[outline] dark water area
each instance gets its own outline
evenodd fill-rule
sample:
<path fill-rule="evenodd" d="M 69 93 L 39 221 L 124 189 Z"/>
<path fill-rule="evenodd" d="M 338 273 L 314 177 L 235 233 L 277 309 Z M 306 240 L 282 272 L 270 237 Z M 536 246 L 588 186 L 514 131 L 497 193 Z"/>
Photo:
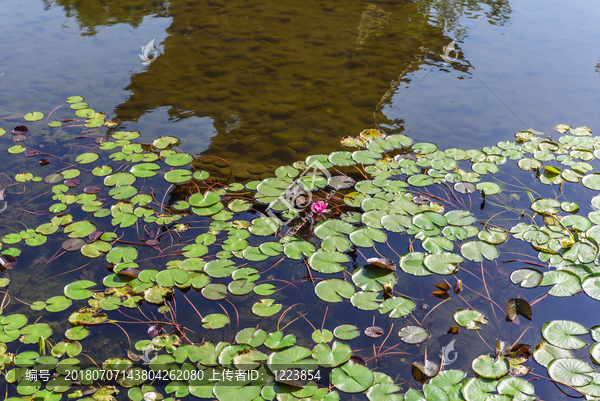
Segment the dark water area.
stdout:
<path fill-rule="evenodd" d="M 94 108 L 120 123 L 107 132 L 140 130 L 140 142 L 149 143 L 159 136 L 172 135 L 182 139 L 179 148 L 195 156 L 217 156 L 230 164 L 206 157 L 200 166 L 218 179 L 245 182 L 274 176 L 274 169 L 311 156 L 341 150 L 340 138 L 378 127 L 388 134 L 402 133 L 420 142 L 434 142 L 441 148 L 479 148 L 514 139 L 514 132 L 530 127 L 549 134 L 558 122 L 600 130 L 600 4 L 587 1 L 364 1 L 328 2 L 209 0 L 204 2 L 176 1 L 71 1 L 27 0 L 0 3 L 3 36 L 0 69 L 0 128 L 14 129 L 9 118 L 37 110 L 49 113 L 71 95 L 81 95 Z M 266 279 L 293 284 L 277 299 L 286 306 L 301 303 L 271 331 L 289 324 L 299 342 L 310 341 L 312 326 L 332 329 L 339 324 L 369 321 L 390 333 L 394 321 L 379 313 L 356 310 L 349 302 L 326 306 L 315 294 L 303 262 L 287 260 Z M 55 238 L 38 250 L 26 249 L 18 262 L 27 269 L 11 272 L 19 286 L 15 296 L 25 303 L 60 294 L 67 280 L 89 279 L 99 283 L 107 273 L 104 260 L 89 260 L 78 254 L 63 255 L 61 272 L 41 269 L 63 242 Z M 576 320 L 588 327 L 600 323 L 590 309 L 598 306 L 583 293 L 568 300 L 548 296 L 533 308 L 535 320 L 520 327 L 501 321 L 478 333 L 491 345 L 500 334 L 533 345 L 541 341 L 540 326 L 551 319 Z M 429 309 L 440 301 L 430 294 L 440 277 L 415 278 L 399 271 L 397 291 L 418 301 L 414 317 L 432 331 L 428 352 L 437 363 L 439 351 L 451 339 L 445 334 L 461 301 L 455 298 L 429 315 Z M 546 287 L 525 290 L 510 283 L 502 269 L 491 270 L 487 287 L 481 285 L 482 266 L 469 261 L 462 267 L 473 274 L 464 279 L 465 285 L 501 300 L 527 295 L 531 301 L 546 294 Z M 408 374 L 411 363 L 423 356 L 424 346 L 399 345 L 392 353 L 368 361 L 372 369 L 386 372 L 405 389 L 419 386 Z M 220 313 L 222 309 L 193 290 L 174 296 L 178 318 L 192 331 L 203 331 L 192 303 L 204 313 Z M 105 325 L 87 340 L 95 344 L 88 354 L 96 359 L 126 354 L 120 327 Z M 472 359 L 488 350 L 477 333 L 464 330 L 454 346 L 460 353 L 451 368 L 468 370 Z M 78 152 L 71 140 L 75 130 L 56 129 L 42 137 L 31 123 L 32 139 L 50 153 Z M 7 135 L 0 139 L 0 160 L 6 161 L 0 172 L 11 177 L 24 170 L 43 177 L 45 168 L 9 158 L 5 150 L 14 144 Z M 410 249 L 405 237 L 389 235 L 390 248 L 370 250 L 366 257 L 382 255 L 395 260 Z M 13 209 L 0 215 L 3 231 L 19 223 L 35 228 L 37 215 Z M 477 214 L 480 220 L 495 217 L 506 227 L 519 223 L 519 216 L 496 217 L 507 209 L 489 204 Z M 566 400 L 553 384 L 536 380 L 536 395 L 544 400 Z M 533 178 L 510 161 L 497 177 L 508 182 Z M 501 254 L 532 254 L 530 245 L 512 239 L 498 248 Z M 529 209 L 529 201 L 521 188 L 513 191 L 522 198 L 511 198 L 507 188 L 501 200 L 513 208 Z M 490 318 L 500 310 L 482 297 L 464 297 Z M 24 203 L 17 193 L 7 200 L 37 214 L 46 211 L 50 203 Z M 591 197 L 565 185 L 568 198 L 587 206 Z M 363 337 L 353 343 L 353 349 L 372 355 L 373 340 Z M 143 320 L 157 311 L 152 305 L 123 317 Z M 549 188 L 534 179 L 527 182 L 530 189 L 552 198 Z M 238 329 L 232 318 L 231 332 L 215 334 L 214 341 L 232 341 Z M 248 307 L 248 297 L 232 297 L 229 312 Z M 141 254 L 154 268 L 164 261 L 150 250 Z M 69 313 L 52 314 L 61 336 Z M 133 342 L 146 338 L 146 326 L 129 330 Z M 256 325 L 261 319 L 248 313 L 242 319 L 239 328 Z M 152 40 L 155 45 L 145 66 L 139 56 Z M 444 48 L 454 41 L 456 49 L 448 62 L 443 59 Z M 12 312 L 28 314 L 29 306 L 16 304 Z M 261 271 L 269 269 L 272 260 L 253 264 Z M 191 241 L 202 229 L 185 234 L 183 243 Z M 70 110 L 58 109 L 56 116 L 69 119 Z M 28 193 L 40 197 L 46 189 L 36 188 Z M 537 373 L 546 374 L 545 367 L 535 364 Z M 86 213 L 74 214 L 77 221 L 85 218 Z M 388 341 L 398 343 L 395 331 Z M 249 211 L 248 220 L 260 216 Z M 360 257 L 351 268 L 361 267 Z M 24 284 L 39 269 L 30 284 Z"/>

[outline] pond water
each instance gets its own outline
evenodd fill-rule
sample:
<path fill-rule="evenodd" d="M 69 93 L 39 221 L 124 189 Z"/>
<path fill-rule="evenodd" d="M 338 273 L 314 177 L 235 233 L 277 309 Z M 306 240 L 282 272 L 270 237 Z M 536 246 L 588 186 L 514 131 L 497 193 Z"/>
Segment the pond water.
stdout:
<path fill-rule="evenodd" d="M 275 177 L 275 169 L 313 155 L 346 150 L 339 140 L 371 128 L 448 148 L 479 149 L 515 139 L 515 132 L 531 128 L 559 139 L 553 127 L 560 123 L 597 128 L 600 122 L 600 64 L 598 51 L 600 4 L 589 2 L 432 1 L 299 3 L 295 1 L 265 2 L 210 0 L 206 2 L 82 1 L 28 1 L 3 3 L 0 18 L 4 33 L 0 85 L 5 95 L 0 100 L 0 127 L 8 131 L 0 140 L 2 189 L 20 172 L 42 177 L 60 170 L 81 169 L 81 187 L 103 184 L 87 167 L 75 161 L 76 154 L 99 151 L 102 162 L 110 165 L 109 152 L 100 153 L 93 138 L 108 138 L 121 130 L 141 132 L 138 142 L 148 144 L 165 135 L 179 138 L 177 149 L 197 157 L 192 168 L 210 173 L 212 181 L 202 189 Z M 285 334 L 294 333 L 299 345 L 309 345 L 314 330 L 352 323 L 362 331 L 371 324 L 383 328 L 384 336 L 375 340 L 362 335 L 350 343 L 354 353 L 367 361 L 369 369 L 385 373 L 404 389 L 421 388 L 411 375 L 410 364 L 427 355 L 438 364 L 440 350 L 455 337 L 444 334 L 454 323 L 453 312 L 468 305 L 486 315 L 490 323 L 478 332 L 462 329 L 454 344 L 458 359 L 444 368 L 471 372 L 470 363 L 498 339 L 534 345 L 540 343 L 542 323 L 558 319 L 577 321 L 589 328 L 600 323 L 592 312 L 598 302 L 581 293 L 569 299 L 546 296 L 547 287 L 527 289 L 511 284 L 508 275 L 526 261 L 540 263 L 532 246 L 512 237 L 497 247 L 501 258 L 480 264 L 470 260 L 461 265 L 461 278 L 467 290 L 443 303 L 431 294 L 445 278 L 451 286 L 455 278 L 438 275 L 417 278 L 398 270 L 394 295 L 410 297 L 417 303 L 410 319 L 391 319 L 376 310 L 362 310 L 351 302 L 325 303 L 315 293 L 309 265 L 297 258 L 259 260 L 254 253 L 237 266 L 254 267 L 264 274 L 257 283 L 273 283 L 277 288 L 276 302 L 291 310 L 265 320 L 248 312 L 252 304 L 264 297 L 229 296 L 217 303 L 195 290 L 176 291 L 164 316 L 146 302 L 138 309 L 113 308 L 103 303 L 114 323 L 92 328 L 91 336 L 82 342 L 84 353 L 99 361 L 126 354 L 138 340 L 148 340 L 148 322 L 178 322 L 197 343 L 210 340 L 232 342 L 240 329 L 259 325 L 270 333 L 289 326 Z M 63 254 L 64 234 L 36 248 L 23 245 L 17 268 L 4 273 L 11 281 L 5 314 L 27 314 L 30 325 L 41 315 L 28 305 L 62 295 L 65 285 L 80 279 L 100 283 L 109 273 L 105 256 L 89 260 L 78 252 Z M 531 211 L 529 194 L 580 203 L 580 215 L 595 211 L 589 204 L 594 192 L 572 183 L 550 187 L 511 160 L 495 175 L 504 191 L 485 200 L 477 193 L 450 198 L 451 186 L 436 185 L 426 190 L 448 210 L 469 209 L 481 223 L 488 221 L 507 229 L 521 222 L 544 224 L 540 216 L 522 219 L 521 210 Z M 188 245 L 207 230 L 212 219 L 185 212 L 192 229 L 178 234 L 170 223 L 139 222 L 116 233 L 126 232 L 122 245 L 135 244 L 139 253 L 136 260 L 145 269 L 162 270 L 167 262 L 181 256 L 181 245 Z M 9 207 L 0 215 L 1 235 L 50 222 L 51 186 L 32 183 L 14 186 L 5 197 Z M 366 258 L 384 256 L 397 262 L 404 253 L 424 252 L 408 235 L 389 232 L 386 243 L 348 253 L 347 272 L 335 276 L 352 282 L 352 273 L 367 263 Z M 182 181 L 147 180 L 139 174 L 136 188 L 153 194 L 158 215 L 197 190 Z M 93 132 L 77 122 L 50 129 L 43 122 L 75 118 L 64 99 L 76 95 L 84 96 L 90 107 L 117 123 Z M 13 127 L 25 123 L 31 134 L 23 145 L 48 153 L 49 165 L 43 166 L 22 155 L 9 155 Z M 532 303 L 534 320 L 517 325 L 504 321 L 506 300 L 522 297 Z M 398 341 L 398 329 L 408 324 L 422 325 L 432 333 L 429 341 L 416 346 Z M 54 328 L 53 341 L 62 341 L 73 308 L 42 316 Z M 533 382 L 540 400 L 562 400 L 567 396 L 545 378 Z M 227 313 L 230 321 L 225 329 L 206 331 L 199 315 Z M 268 212 L 260 202 L 235 217 L 249 222 Z M 364 179 L 365 170 L 337 166 L 341 172 L 357 181 Z M 44 119 L 28 123 L 21 118 L 30 111 L 44 111 Z M 327 201 L 344 213 L 353 206 L 335 197 Z M 297 233 L 319 246 L 310 224 Z M 247 242 L 254 247 L 280 236 L 250 237 Z M 226 252 L 243 250 L 244 238 L 228 244 Z M 68 209 L 76 222 L 87 219 L 90 213 Z M 152 40 L 154 45 L 144 66 L 139 55 Z M 531 360 L 535 373 L 547 377 L 546 368 Z M 219 247 L 232 237 L 222 231 L 216 237 Z M 9 352 L 40 351 L 35 343 Z M 443 59 L 444 47 L 454 41 L 456 50 Z M 144 244 L 162 231 L 156 248 Z M 469 171 L 471 162 L 459 160 L 458 166 Z M 18 396 L 13 385 L 6 385 L 9 396 Z M 585 360 L 588 347 L 574 356 Z M 113 230 L 106 218 L 99 228 Z M 343 393 L 342 399 L 365 399 Z M 127 399 L 123 390 L 116 398 Z"/>
<path fill-rule="evenodd" d="M 92 106 L 113 116 L 129 129 L 141 131 L 148 142 L 162 133 L 178 133 L 188 150 L 196 154 L 218 155 L 238 164 L 235 177 L 246 180 L 312 154 L 340 150 L 338 139 L 366 128 L 383 127 L 388 132 L 407 132 L 419 140 L 433 141 L 444 147 L 467 141 L 478 148 L 501 139 L 511 139 L 513 131 L 532 127 L 545 132 L 558 122 L 594 126 L 599 117 L 598 28 L 599 5 L 585 1 L 564 2 L 457 2 L 453 1 L 349 2 L 298 6 L 295 1 L 277 2 L 214 1 L 210 2 L 85 2 L 27 0 L 3 3 L 2 25 L 7 33 L 3 42 L 2 89 L 7 95 L 0 102 L 3 112 L 21 112 L 31 107 L 53 110 L 59 100 L 76 93 L 85 95 Z M 153 39 L 160 56 L 147 67 L 141 65 L 140 49 Z M 459 52 L 457 61 L 446 65 L 440 55 L 453 39 Z"/>

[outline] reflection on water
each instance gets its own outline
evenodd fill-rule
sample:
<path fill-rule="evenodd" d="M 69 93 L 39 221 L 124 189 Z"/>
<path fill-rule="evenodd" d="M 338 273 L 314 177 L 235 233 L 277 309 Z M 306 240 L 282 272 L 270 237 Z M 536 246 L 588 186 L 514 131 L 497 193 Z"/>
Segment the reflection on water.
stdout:
<path fill-rule="evenodd" d="M 114 2 L 101 6 L 92 2 L 57 1 L 53 3 L 63 7 L 67 16 L 75 16 L 84 34 L 93 34 L 100 26 L 125 23 L 135 28 L 146 15 L 173 18 L 166 37 L 159 45 L 162 53 L 146 70 L 133 76 L 127 88 L 132 94 L 115 108 L 116 117 L 126 125 L 157 109 L 164 109 L 172 121 L 193 117 L 210 117 L 217 132 L 204 154 L 223 157 L 235 163 L 235 179 L 242 180 L 267 176 L 278 165 L 291 163 L 308 155 L 338 148 L 340 137 L 386 123 L 396 132 L 402 131 L 402 120 L 391 122 L 381 111 L 390 101 L 395 89 L 424 63 L 441 63 L 438 54 L 429 54 L 429 48 L 442 49 L 446 29 L 461 30 L 458 17 L 467 12 L 480 17 L 485 9 L 490 22 L 507 19 L 510 12 L 508 1 L 494 2 L 488 6 L 470 2 L 436 3 L 424 2 L 346 2 L 342 4 L 304 4 L 300 8 L 296 1 L 247 3 L 239 0 L 230 1 L 213 0 L 192 5 L 181 1 L 159 2 L 149 6 L 139 2 Z M 187 146 L 194 147 L 206 138 L 204 133 L 180 132 Z M 212 175 L 219 174 L 218 167 L 206 165 Z M 457 63 L 450 67 L 465 71 L 465 64 Z"/>

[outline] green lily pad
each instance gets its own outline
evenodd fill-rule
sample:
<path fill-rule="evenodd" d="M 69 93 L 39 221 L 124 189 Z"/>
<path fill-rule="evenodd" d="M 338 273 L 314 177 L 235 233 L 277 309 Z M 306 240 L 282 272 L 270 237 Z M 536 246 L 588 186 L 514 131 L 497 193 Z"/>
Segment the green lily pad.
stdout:
<path fill-rule="evenodd" d="M 435 273 L 444 275 L 447 274 L 452 274 L 457 268 L 459 263 L 464 262 L 464 259 L 458 255 L 452 253 L 445 252 L 428 255 L 424 260 L 424 264 L 426 268 Z"/>
<path fill-rule="evenodd" d="M 334 165 L 341 166 L 351 166 L 356 164 L 356 161 L 352 157 L 352 152 L 342 151 L 334 152 L 330 154 L 328 158 L 329 162 Z"/>
<path fill-rule="evenodd" d="M 383 296 L 380 292 L 365 291 L 361 291 L 356 293 L 352 296 L 350 300 L 352 305 L 362 310 L 375 310 L 379 308 L 380 304 L 383 300 Z"/>
<path fill-rule="evenodd" d="M 317 343 L 321 343 L 325 344 L 330 342 L 333 338 L 333 333 L 330 331 L 326 329 L 321 330 L 317 329 L 312 333 L 311 337 L 313 341 Z"/>
<path fill-rule="evenodd" d="M 44 113 L 40 112 L 29 112 L 31 113 L 27 113 L 24 117 L 23 116 L 24 120 L 32 122 L 41 120 L 44 116 Z"/>
<path fill-rule="evenodd" d="M 583 386 L 589 384 L 592 380 L 592 376 L 589 374 L 594 372 L 594 369 L 587 363 L 581 360 L 574 358 L 558 358 L 551 361 L 548 365 L 548 373 L 551 378 L 559 382 L 572 386 Z"/>
<path fill-rule="evenodd" d="M 228 293 L 228 288 L 225 284 L 219 283 L 211 283 L 204 287 L 201 291 L 202 295 L 206 298 L 210 300 L 219 300 L 224 298 Z"/>
<path fill-rule="evenodd" d="M 272 284 L 259 284 L 261 285 L 257 285 L 254 289 L 254 291 L 257 295 L 264 296 L 269 296 L 273 294 L 276 290 L 276 287 Z"/>
<path fill-rule="evenodd" d="M 64 310 L 70 307 L 72 303 L 72 300 L 66 297 L 62 296 L 55 296 L 50 298 L 46 302 L 46 309 L 50 312 L 59 312 Z"/>
<path fill-rule="evenodd" d="M 85 326 L 76 326 L 69 329 L 65 332 L 65 336 L 70 340 L 82 340 L 88 336 L 90 332 L 89 328 Z"/>
<path fill-rule="evenodd" d="M 401 233 L 405 231 L 406 227 L 410 227 L 412 223 L 411 219 L 408 215 L 394 214 L 386 214 L 381 220 L 381 225 L 387 230 L 392 232 Z"/>
<path fill-rule="evenodd" d="M 535 288 L 541 283 L 543 276 L 542 272 L 540 270 L 531 268 L 523 268 L 515 271 L 511 273 L 510 277 L 511 281 L 515 284 L 520 284 L 524 288 Z"/>
<path fill-rule="evenodd" d="M 596 190 L 600 190 L 600 173 L 594 173 L 584 176 L 581 182 L 584 186 L 589 189 Z"/>
<path fill-rule="evenodd" d="M 479 324 L 487 325 L 488 322 L 485 316 L 480 312 L 476 310 L 472 309 L 458 309 L 453 315 L 455 322 L 461 326 L 470 330 L 476 330 L 480 329 Z"/>
<path fill-rule="evenodd" d="M 320 281 L 315 287 L 315 294 L 321 299 L 327 302 L 342 302 L 342 298 L 350 299 L 355 292 L 354 287 L 351 283 L 340 279 L 332 278 L 334 279 L 329 279 Z"/>
<path fill-rule="evenodd" d="M 170 166 L 175 167 L 184 166 L 190 164 L 193 160 L 193 156 L 189 154 L 185 153 L 176 153 L 169 156 L 165 159 L 165 163 Z"/>
<path fill-rule="evenodd" d="M 402 296 L 396 296 L 398 297 L 393 297 L 386 300 L 380 304 L 378 309 L 381 314 L 385 314 L 389 312 L 389 318 L 399 318 L 403 317 L 407 315 L 415 309 L 415 303 L 412 299 Z"/>
<path fill-rule="evenodd" d="M 65 286 L 64 291 L 65 295 L 69 298 L 75 300 L 81 300 L 89 298 L 93 295 L 93 292 L 87 289 L 96 285 L 96 283 L 92 281 L 86 280 L 80 280 L 69 284 Z"/>
<path fill-rule="evenodd" d="M 507 231 L 492 227 L 490 227 L 486 230 L 482 231 L 478 234 L 479 239 L 493 245 L 498 245 L 504 243 L 508 238 L 508 233 Z"/>
<path fill-rule="evenodd" d="M 488 260 L 493 260 L 498 257 L 498 252 L 497 248 L 493 245 L 483 241 L 477 240 L 465 242 L 461 248 L 461 254 L 467 259 L 476 262 L 482 262 L 484 258 Z"/>
<path fill-rule="evenodd" d="M 25 315 L 19 314 L 13 314 L 3 317 L 0 321 L 0 329 L 6 332 L 15 331 L 18 333 L 18 330 L 27 324 L 28 319 Z M 10 341 L 0 340 L 4 342 L 8 342 Z"/>
<path fill-rule="evenodd" d="M 343 365 L 332 370 L 330 374 L 330 382 L 338 389 L 347 393 L 359 393 L 368 389 L 374 382 L 374 375 L 372 371 L 366 367 L 350 361 Z"/>
<path fill-rule="evenodd" d="M 90 221 L 81 221 L 73 223 L 64 228 L 64 232 L 69 234 L 69 238 L 81 238 L 89 236 L 93 232 L 98 229 L 96 225 Z"/>
<path fill-rule="evenodd" d="M 424 266 L 424 260 L 427 254 L 422 252 L 411 252 L 405 254 L 400 258 L 399 265 L 400 267 L 405 273 L 417 276 L 426 276 L 434 274 Z"/>
<path fill-rule="evenodd" d="M 220 401 L 228 401 L 232 400 L 243 401 L 252 401 L 260 395 L 261 387 L 255 385 L 249 380 L 235 380 L 235 384 L 226 382 L 219 382 L 212 388 L 215 397 Z M 209 385 L 215 382 L 209 382 Z M 211 396 L 207 398 L 213 398 Z M 226 383 L 228 384 L 221 384 Z"/>
<path fill-rule="evenodd" d="M 482 182 L 476 185 L 477 190 L 481 191 L 487 195 L 493 195 L 501 192 L 502 188 L 498 184 L 489 182 Z"/>
<path fill-rule="evenodd" d="M 274 304 L 275 300 L 273 299 L 262 299 L 255 303 L 252 307 L 252 312 L 258 316 L 265 317 L 271 316 L 277 313 L 281 310 L 282 306 L 281 304 Z"/>
<path fill-rule="evenodd" d="M 438 150 L 438 146 L 436 144 L 427 142 L 421 142 L 423 143 L 418 143 L 413 145 L 412 148 L 415 154 L 428 154 L 436 152 Z"/>
<path fill-rule="evenodd" d="M 92 171 L 92 174 L 99 177 L 106 176 L 107 176 L 112 173 L 113 169 L 111 166 L 107 165 L 102 165 L 104 166 L 99 166 L 95 167 Z"/>
<path fill-rule="evenodd" d="M 393 270 L 375 265 L 369 264 L 355 270 L 352 276 L 352 280 L 356 286 L 366 291 L 373 291 L 377 292 L 383 290 L 384 283 L 393 286 L 396 282 L 396 277 Z"/>
<path fill-rule="evenodd" d="M 380 384 L 375 384 L 367 390 L 366 394 L 369 401 L 401 401 L 405 399 L 403 394 L 398 394 L 402 387 L 396 385 L 392 383 L 378 383 Z"/>
<path fill-rule="evenodd" d="M 119 186 L 121 187 L 116 187 L 110 190 L 109 192 L 109 196 L 110 196 L 117 200 L 126 199 L 131 197 L 137 194 L 138 191 L 136 187 L 132 186 Z"/>
<path fill-rule="evenodd" d="M 590 348 L 590 355 L 592 359 L 593 362 L 597 364 L 600 362 L 600 343 L 594 343 Z"/>
<path fill-rule="evenodd" d="M 246 344 L 256 348 L 263 344 L 267 338 L 267 334 L 265 330 L 261 329 L 257 330 L 251 327 L 252 328 L 247 328 L 242 330 L 238 332 L 235 338 L 236 342 L 240 344 Z"/>
<path fill-rule="evenodd" d="M 95 161 L 100 157 L 97 153 L 83 153 L 76 158 L 76 162 L 80 163 L 81 164 L 87 164 L 91 163 Z"/>
<path fill-rule="evenodd" d="M 326 251 L 334 251 L 336 250 L 340 252 L 345 252 L 352 248 L 352 243 L 344 236 L 331 236 L 324 240 L 321 244 L 322 249 Z"/>
<path fill-rule="evenodd" d="M 267 217 L 263 217 L 252 220 L 252 225 L 247 229 L 253 234 L 259 236 L 269 236 L 275 234 L 279 229 L 280 225 L 280 221 L 276 219 Z"/>
<path fill-rule="evenodd" d="M 316 359 L 318 364 L 323 367 L 328 368 L 336 367 L 349 361 L 352 355 L 352 349 L 347 345 L 336 340 L 330 348 L 327 344 L 321 343 L 314 347 L 312 354 L 313 358 Z"/>
<path fill-rule="evenodd" d="M 81 96 L 71 96 L 66 99 L 66 103 L 72 103 L 70 104 L 81 102 L 85 99 Z"/>
<path fill-rule="evenodd" d="M 522 158 L 517 163 L 519 167 L 523 170 L 528 171 L 532 169 L 536 169 L 541 168 L 542 164 L 539 160 L 531 158 Z"/>
<path fill-rule="evenodd" d="M 159 165 L 155 163 L 140 163 L 133 166 L 130 171 L 135 177 L 142 178 L 146 178 L 156 176 L 158 173 L 155 171 L 160 169 Z"/>
<path fill-rule="evenodd" d="M 536 362 L 545 367 L 553 360 L 559 358 L 572 358 L 573 356 L 571 351 L 555 346 L 551 344 L 546 341 L 542 341 L 537 345 L 536 345 L 533 351 L 533 356 Z"/>
<path fill-rule="evenodd" d="M 189 204 L 194 207 L 201 208 L 206 208 L 214 205 L 218 203 L 221 197 L 215 192 L 208 191 L 204 194 L 198 193 L 192 195 L 188 200 Z"/>
<path fill-rule="evenodd" d="M 582 287 L 586 294 L 592 298 L 600 301 L 600 273 L 593 273 L 584 278 L 582 283 Z M 598 339 L 595 340 L 598 341 Z"/>
<path fill-rule="evenodd" d="M 296 339 L 293 334 L 286 335 L 284 338 L 282 331 L 277 331 L 273 333 L 269 333 L 266 340 L 264 344 L 267 348 L 272 349 L 280 349 L 292 346 L 295 344 Z"/>
<path fill-rule="evenodd" d="M 297 368 L 301 369 L 310 370 L 311 367 L 316 368 L 316 362 L 311 358 L 312 352 L 309 348 L 294 345 L 288 348 L 274 352 L 269 356 L 267 365 L 271 371 Z M 269 347 L 267 343 L 264 344 Z"/>
<path fill-rule="evenodd" d="M 339 252 L 333 251 L 318 251 L 311 255 L 308 261 L 309 266 L 316 271 L 323 273 L 336 273 L 341 271 L 346 268 L 342 264 L 350 261 L 348 255 Z"/>
<path fill-rule="evenodd" d="M 234 272 L 237 268 L 234 261 L 227 259 L 220 259 L 218 260 L 213 260 L 209 262 L 204 266 L 204 270 L 210 277 L 217 278 L 221 278 L 229 276 Z"/>
<path fill-rule="evenodd" d="M 423 248 L 430 253 L 442 253 L 445 251 L 452 251 L 454 247 L 453 242 L 446 238 L 440 237 L 427 237 L 422 243 Z"/>
<path fill-rule="evenodd" d="M 226 314 L 216 313 L 214 314 L 210 314 L 206 316 L 202 319 L 203 328 L 208 329 L 212 329 L 212 330 L 221 328 L 225 326 L 229 323 L 229 318 Z"/>
<path fill-rule="evenodd" d="M 575 336 L 576 335 L 581 335 L 589 333 L 588 329 L 584 326 L 576 322 L 564 320 L 553 320 L 544 324 L 542 328 L 542 334 L 545 340 L 554 346 L 566 349 L 578 349 L 587 345 L 587 342 Z"/>
<path fill-rule="evenodd" d="M 432 230 L 436 228 L 445 226 L 447 224 L 447 220 L 445 216 L 433 211 L 423 211 L 425 212 L 418 213 L 414 215 L 412 221 L 415 226 L 422 229 L 427 230 Z"/>
<path fill-rule="evenodd" d="M 472 224 L 477 220 L 470 212 L 463 210 L 454 210 L 446 213 L 444 216 L 446 219 L 448 224 L 455 226 L 467 226 Z M 439 227 L 444 226 L 438 224 Z M 438 222 L 442 222 L 441 220 Z"/>
<path fill-rule="evenodd" d="M 410 185 L 418 187 L 424 187 L 433 184 L 434 180 L 431 176 L 424 174 L 416 174 L 418 175 L 413 175 L 409 177 L 407 181 Z"/>
<path fill-rule="evenodd" d="M 374 247 L 374 242 L 385 243 L 387 236 L 385 232 L 375 228 L 361 227 L 352 232 L 349 237 L 352 242 L 356 245 L 362 247 Z"/>
<path fill-rule="evenodd" d="M 179 145 L 180 142 L 178 138 L 171 136 L 161 136 L 154 140 L 152 144 L 155 147 L 159 149 L 165 149 L 171 146 L 175 146 Z"/>
<path fill-rule="evenodd" d="M 323 240 L 331 236 L 336 236 L 353 233 L 354 227 L 350 224 L 344 221 L 332 219 L 325 219 L 315 225 L 314 234 L 319 238 Z"/>
<path fill-rule="evenodd" d="M 100 257 L 104 253 L 109 252 L 113 247 L 107 242 L 100 240 L 98 240 L 91 243 L 84 245 L 81 249 L 81 253 L 85 256 L 91 258 L 96 258 Z"/>
<path fill-rule="evenodd" d="M 249 210 L 252 206 L 253 205 L 249 202 L 245 200 L 239 199 L 234 199 L 229 203 L 227 207 L 233 212 L 241 212 Z"/>
<path fill-rule="evenodd" d="M 180 169 L 176 169 L 167 172 L 164 176 L 165 181 L 170 182 L 168 183 L 178 184 L 186 182 L 192 179 L 192 173 L 190 170 Z"/>
<path fill-rule="evenodd" d="M 353 152 L 352 157 L 357 163 L 368 165 L 369 164 L 373 164 L 382 157 L 381 153 L 370 151 L 372 150 L 361 150 Z"/>
<path fill-rule="evenodd" d="M 581 282 L 579 277 L 575 274 L 569 271 L 563 270 L 551 270 L 543 273 L 543 278 L 539 285 L 542 286 L 548 286 L 553 285 L 549 292 L 552 295 L 560 297 L 568 297 L 578 292 L 581 288 Z"/>
<path fill-rule="evenodd" d="M 131 186 L 136 180 L 136 176 L 129 172 L 118 172 L 108 176 L 104 180 L 104 185 L 111 187 L 115 186 L 118 187 L 127 186 Z"/>
<path fill-rule="evenodd" d="M 456 191 L 462 194 L 467 194 L 474 193 L 477 189 L 475 185 L 473 183 L 469 182 L 456 182 L 453 187 L 455 191 Z M 463 179 L 462 175 L 460 179 Z"/>
<path fill-rule="evenodd" d="M 403 327 L 399 330 L 398 335 L 401 340 L 406 343 L 411 344 L 418 344 L 423 342 L 427 340 L 430 336 L 429 330 L 422 326 L 411 325 Z"/>
<path fill-rule="evenodd" d="M 288 258 L 300 260 L 303 256 L 309 257 L 315 253 L 315 246 L 311 243 L 307 241 L 303 241 L 294 239 L 284 245 L 284 253 Z"/>
<path fill-rule="evenodd" d="M 480 376 L 486 378 L 493 379 L 497 379 L 507 374 L 509 370 L 510 366 L 508 361 L 504 356 L 500 356 L 497 358 L 490 354 L 485 354 L 479 356 L 473 360 L 472 365 L 472 369 Z"/>
<path fill-rule="evenodd" d="M 163 287 L 172 287 L 176 285 L 181 285 L 187 282 L 190 276 L 187 270 L 179 269 L 168 269 L 159 272 L 155 277 L 155 282 Z"/>
<path fill-rule="evenodd" d="M 26 344 L 37 344 L 40 339 L 46 339 L 52 335 L 52 330 L 51 326 L 45 323 L 37 323 L 23 327 L 20 331 L 21 336 L 20 341 Z"/>
<path fill-rule="evenodd" d="M 108 253 L 106 257 L 109 263 L 117 264 L 121 262 L 129 263 L 130 262 L 134 262 L 137 257 L 138 253 L 137 248 L 130 246 L 120 246 L 114 247 Z"/>
<path fill-rule="evenodd" d="M 360 332 L 356 326 L 348 324 L 343 324 L 338 326 L 334 329 L 333 333 L 335 337 L 341 340 L 351 340 L 359 336 Z"/>
<path fill-rule="evenodd" d="M 492 379 L 469 378 L 464 381 L 461 392 L 465 400 L 480 401 L 486 400 L 495 401 L 510 401 L 505 398 L 498 400 L 493 400 L 494 396 L 490 393 L 496 390 L 496 385 L 497 381 Z"/>

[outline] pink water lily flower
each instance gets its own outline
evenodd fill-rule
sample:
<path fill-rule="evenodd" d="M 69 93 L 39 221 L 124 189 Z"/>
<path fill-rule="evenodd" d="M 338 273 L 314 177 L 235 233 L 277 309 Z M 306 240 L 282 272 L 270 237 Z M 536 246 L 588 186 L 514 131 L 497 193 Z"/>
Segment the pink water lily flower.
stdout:
<path fill-rule="evenodd" d="M 311 206 L 312 211 L 315 213 L 321 214 L 326 212 L 327 210 L 327 206 L 328 206 L 327 202 L 321 201 L 316 201 L 318 202 L 314 202 Z"/>

